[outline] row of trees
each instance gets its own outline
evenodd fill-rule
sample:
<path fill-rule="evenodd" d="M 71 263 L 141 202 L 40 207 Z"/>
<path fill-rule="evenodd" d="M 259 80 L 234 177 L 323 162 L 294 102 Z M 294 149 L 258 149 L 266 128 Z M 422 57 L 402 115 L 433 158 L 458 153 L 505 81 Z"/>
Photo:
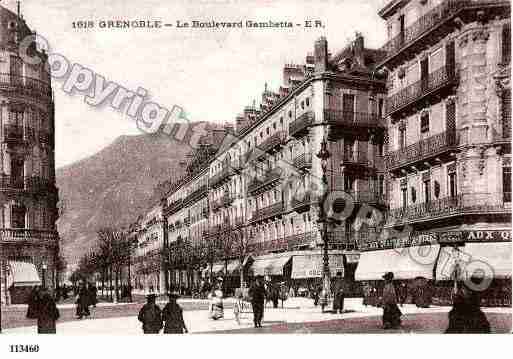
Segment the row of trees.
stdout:
<path fill-rule="evenodd" d="M 128 234 L 128 231 L 121 229 L 105 228 L 97 231 L 97 247 L 81 257 L 77 268 L 69 280 L 73 282 L 84 280 L 96 280 L 98 274 L 102 284 L 102 293 L 107 284 L 108 288 L 114 288 L 115 297 L 117 301 L 120 299 L 120 283 L 122 276 L 123 269 L 127 267 L 130 278 L 130 261 L 134 248 L 134 244 Z M 107 291 L 112 301 L 112 290 Z"/>

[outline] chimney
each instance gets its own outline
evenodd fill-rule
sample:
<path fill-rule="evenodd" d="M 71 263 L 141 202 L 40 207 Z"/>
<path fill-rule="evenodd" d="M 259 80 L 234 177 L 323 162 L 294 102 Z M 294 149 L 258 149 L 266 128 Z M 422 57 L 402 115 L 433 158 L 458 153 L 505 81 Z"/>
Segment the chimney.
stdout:
<path fill-rule="evenodd" d="M 327 71 L 328 67 L 328 45 L 327 41 L 325 37 L 321 37 L 315 42 L 314 49 L 315 72 L 323 72 Z"/>
<path fill-rule="evenodd" d="M 363 35 L 359 32 L 357 32 L 353 47 L 354 51 L 354 55 L 355 59 L 361 66 L 365 66 L 364 55 L 364 48 L 365 50 L 364 43 L 364 39 Z"/>

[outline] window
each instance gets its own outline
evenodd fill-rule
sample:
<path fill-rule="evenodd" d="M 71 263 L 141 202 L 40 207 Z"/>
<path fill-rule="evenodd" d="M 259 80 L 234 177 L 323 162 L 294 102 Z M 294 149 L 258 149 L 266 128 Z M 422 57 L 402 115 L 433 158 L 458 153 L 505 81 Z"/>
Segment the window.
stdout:
<path fill-rule="evenodd" d="M 407 188 L 402 186 L 401 191 L 402 207 L 405 208 L 406 208 L 408 204 L 407 201 Z"/>
<path fill-rule="evenodd" d="M 24 187 L 24 161 L 19 159 L 12 159 L 11 162 L 11 176 L 16 186 Z"/>
<path fill-rule="evenodd" d="M 268 126 L 266 129 L 266 134 L 269 135 L 270 134 L 270 130 Z"/>
<path fill-rule="evenodd" d="M 430 191 L 431 185 L 431 181 L 429 180 L 427 180 L 423 182 L 424 184 L 424 199 L 426 203 L 429 202 L 430 202 L 431 196 L 431 189 Z"/>
<path fill-rule="evenodd" d="M 511 60 L 511 33 L 510 24 L 506 24 L 503 26 L 502 35 L 502 63 L 505 64 L 509 64 Z"/>
<path fill-rule="evenodd" d="M 274 122 L 273 125 L 273 129 L 275 129 L 276 131 L 277 125 L 276 127 L 276 122 Z"/>
<path fill-rule="evenodd" d="M 426 112 L 421 115 L 421 133 L 424 133 L 429 132 L 429 113 Z"/>
<path fill-rule="evenodd" d="M 13 205 L 11 208 L 11 227 L 14 228 L 25 228 L 25 222 L 26 210 L 25 206 L 21 205 Z"/>
<path fill-rule="evenodd" d="M 384 194 L 384 177 L 383 175 L 379 175 L 378 178 L 378 194 L 379 196 L 383 196 Z"/>
<path fill-rule="evenodd" d="M 503 201 L 506 202 L 511 202 L 511 189 L 512 185 L 511 180 L 511 167 L 503 167 Z"/>
<path fill-rule="evenodd" d="M 306 106 L 310 106 L 310 101 L 308 96 L 305 100 L 306 104 Z"/>
<path fill-rule="evenodd" d="M 292 111 L 289 111 L 288 114 L 289 118 L 292 118 Z"/>
<path fill-rule="evenodd" d="M 449 193 L 451 198 L 455 198 L 457 194 L 457 191 L 456 172 L 452 172 L 448 174 L 449 178 L 449 189 L 450 193 Z"/>
<path fill-rule="evenodd" d="M 283 117 L 280 117 L 279 121 L 281 125 L 282 123 L 283 125 Z"/>
<path fill-rule="evenodd" d="M 301 101 L 301 108 L 304 109 L 305 107 L 304 101 Z"/>
<path fill-rule="evenodd" d="M 382 118 L 383 116 L 383 111 L 384 101 L 381 97 L 378 101 L 378 118 Z"/>
<path fill-rule="evenodd" d="M 399 149 L 404 149 L 406 146 L 406 128 L 405 126 L 401 126 L 399 129 Z"/>
<path fill-rule="evenodd" d="M 378 156 L 383 156 L 384 152 L 384 144 L 382 143 L 378 143 L 377 148 L 378 152 Z"/>

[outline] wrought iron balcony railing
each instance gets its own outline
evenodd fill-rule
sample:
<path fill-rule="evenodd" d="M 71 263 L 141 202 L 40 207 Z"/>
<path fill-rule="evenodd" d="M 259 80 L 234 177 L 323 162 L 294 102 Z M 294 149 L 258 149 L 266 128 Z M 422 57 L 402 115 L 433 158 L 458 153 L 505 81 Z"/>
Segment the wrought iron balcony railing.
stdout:
<path fill-rule="evenodd" d="M 287 135 L 285 131 L 280 131 L 275 133 L 268 138 L 258 146 L 259 149 L 264 152 L 270 152 L 284 144 L 284 143 L 286 139 Z"/>
<path fill-rule="evenodd" d="M 30 229 L 16 229 L 4 228 L 0 230 L 0 241 L 40 241 L 57 242 L 59 236 L 56 231 L 49 231 Z"/>
<path fill-rule="evenodd" d="M 284 206 L 283 202 L 278 202 L 263 208 L 259 209 L 258 209 L 254 212 L 252 218 L 251 217 L 251 222 L 255 222 L 266 219 L 281 215 L 282 214 L 284 210 Z"/>
<path fill-rule="evenodd" d="M 276 168 L 267 172 L 262 181 L 256 178 L 248 185 L 248 190 L 252 195 L 266 189 L 271 188 L 278 184 L 281 178 L 281 168 Z"/>
<path fill-rule="evenodd" d="M 46 98 L 52 98 L 52 93 L 51 86 L 47 83 L 40 80 L 24 76 L 17 75 L 6 73 L 0 73 L 0 90 L 5 88 L 9 89 L 13 88 L 20 91 L 24 94 Z"/>
<path fill-rule="evenodd" d="M 381 205 L 385 204 L 385 199 L 383 194 L 381 194 L 377 191 L 344 191 L 351 196 L 356 203 L 382 204 Z"/>
<path fill-rule="evenodd" d="M 426 79 L 422 79 L 400 90 L 396 93 L 388 97 L 386 103 L 386 109 L 387 115 L 389 115 L 404 109 L 422 99 L 426 96 L 445 86 L 455 84 L 457 80 L 456 72 L 454 67 L 447 66 L 443 66 L 428 75 Z"/>
<path fill-rule="evenodd" d="M 382 120 L 376 114 L 365 112 L 346 111 L 342 110 L 334 109 L 325 109 L 324 112 L 324 120 L 331 125 L 336 125 L 348 127 L 384 127 Z"/>
<path fill-rule="evenodd" d="M 387 225 L 399 225 L 403 223 L 421 220 L 437 219 L 458 214 L 476 214 L 495 212 L 511 212 L 510 203 L 500 202 L 503 200 L 500 195 L 488 193 L 473 193 L 471 194 L 459 194 L 453 197 L 446 197 L 430 201 L 404 207 L 390 209 L 386 216 L 386 221 Z"/>
<path fill-rule="evenodd" d="M 367 152 L 361 151 L 356 151 L 352 152 L 344 152 L 342 157 L 341 164 L 344 165 L 363 165 L 365 166 L 370 164 L 370 162 L 368 158 Z"/>
<path fill-rule="evenodd" d="M 293 210 L 299 213 L 303 212 L 309 209 L 313 201 L 312 195 L 308 192 L 302 195 L 302 196 L 298 194 L 293 197 L 291 201 L 291 206 Z"/>
<path fill-rule="evenodd" d="M 191 193 L 184 199 L 184 203 L 189 203 L 194 201 L 202 197 L 202 196 L 207 194 L 207 185 L 205 184 L 206 185 L 202 185 L 197 189 Z"/>
<path fill-rule="evenodd" d="M 37 193 L 40 192 L 51 192 L 56 191 L 56 187 L 50 180 L 37 176 L 28 177 L 22 178 L 17 178 L 12 176 L 6 175 L 0 175 L 0 190 L 23 190 Z"/>
<path fill-rule="evenodd" d="M 289 134 L 292 136 L 299 136 L 305 134 L 307 129 L 312 125 L 313 125 L 315 121 L 315 117 L 313 111 L 307 111 L 300 116 L 289 125 Z"/>
<path fill-rule="evenodd" d="M 224 164 L 222 170 L 211 178 L 210 181 L 212 187 L 217 187 L 223 183 L 233 175 L 235 174 L 235 172 L 233 168 L 229 165 L 228 164 Z"/>
<path fill-rule="evenodd" d="M 417 162 L 423 162 L 428 158 L 449 150 L 458 145 L 457 136 L 455 131 L 447 132 L 449 131 L 444 131 L 444 132 L 437 134 L 405 147 L 405 148 L 394 151 L 388 154 L 386 158 L 386 164 L 389 169 L 392 170 Z"/>
<path fill-rule="evenodd" d="M 293 163 L 293 164 L 296 169 L 302 170 L 304 169 L 311 168 L 312 164 L 312 154 L 310 153 L 303 153 L 294 158 Z"/>
<path fill-rule="evenodd" d="M 180 210 L 183 206 L 183 202 L 184 203 L 181 199 L 171 203 L 168 205 L 164 206 L 163 211 L 166 214 L 171 214 L 175 213 Z"/>
<path fill-rule="evenodd" d="M 316 242 L 319 234 L 319 232 L 315 231 L 311 231 L 313 232 L 309 232 L 287 236 L 285 239 L 286 242 L 289 250 L 293 250 L 302 247 L 306 246 L 315 245 Z"/>
<path fill-rule="evenodd" d="M 353 250 L 357 248 L 357 232 L 340 230 L 335 230 L 327 233 L 328 245 L 331 248 L 338 249 Z"/>

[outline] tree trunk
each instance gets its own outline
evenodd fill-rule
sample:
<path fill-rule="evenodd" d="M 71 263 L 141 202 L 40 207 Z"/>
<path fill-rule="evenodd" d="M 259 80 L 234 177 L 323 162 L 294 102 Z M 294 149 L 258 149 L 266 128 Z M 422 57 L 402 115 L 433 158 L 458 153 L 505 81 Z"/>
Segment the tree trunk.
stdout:
<path fill-rule="evenodd" d="M 116 302 L 119 302 L 119 270 L 120 269 L 116 268 L 115 273 L 115 298 Z"/>
<path fill-rule="evenodd" d="M 113 295 L 112 291 L 113 283 L 113 269 L 112 264 L 109 269 L 109 296 L 111 303 L 113 300 Z"/>

